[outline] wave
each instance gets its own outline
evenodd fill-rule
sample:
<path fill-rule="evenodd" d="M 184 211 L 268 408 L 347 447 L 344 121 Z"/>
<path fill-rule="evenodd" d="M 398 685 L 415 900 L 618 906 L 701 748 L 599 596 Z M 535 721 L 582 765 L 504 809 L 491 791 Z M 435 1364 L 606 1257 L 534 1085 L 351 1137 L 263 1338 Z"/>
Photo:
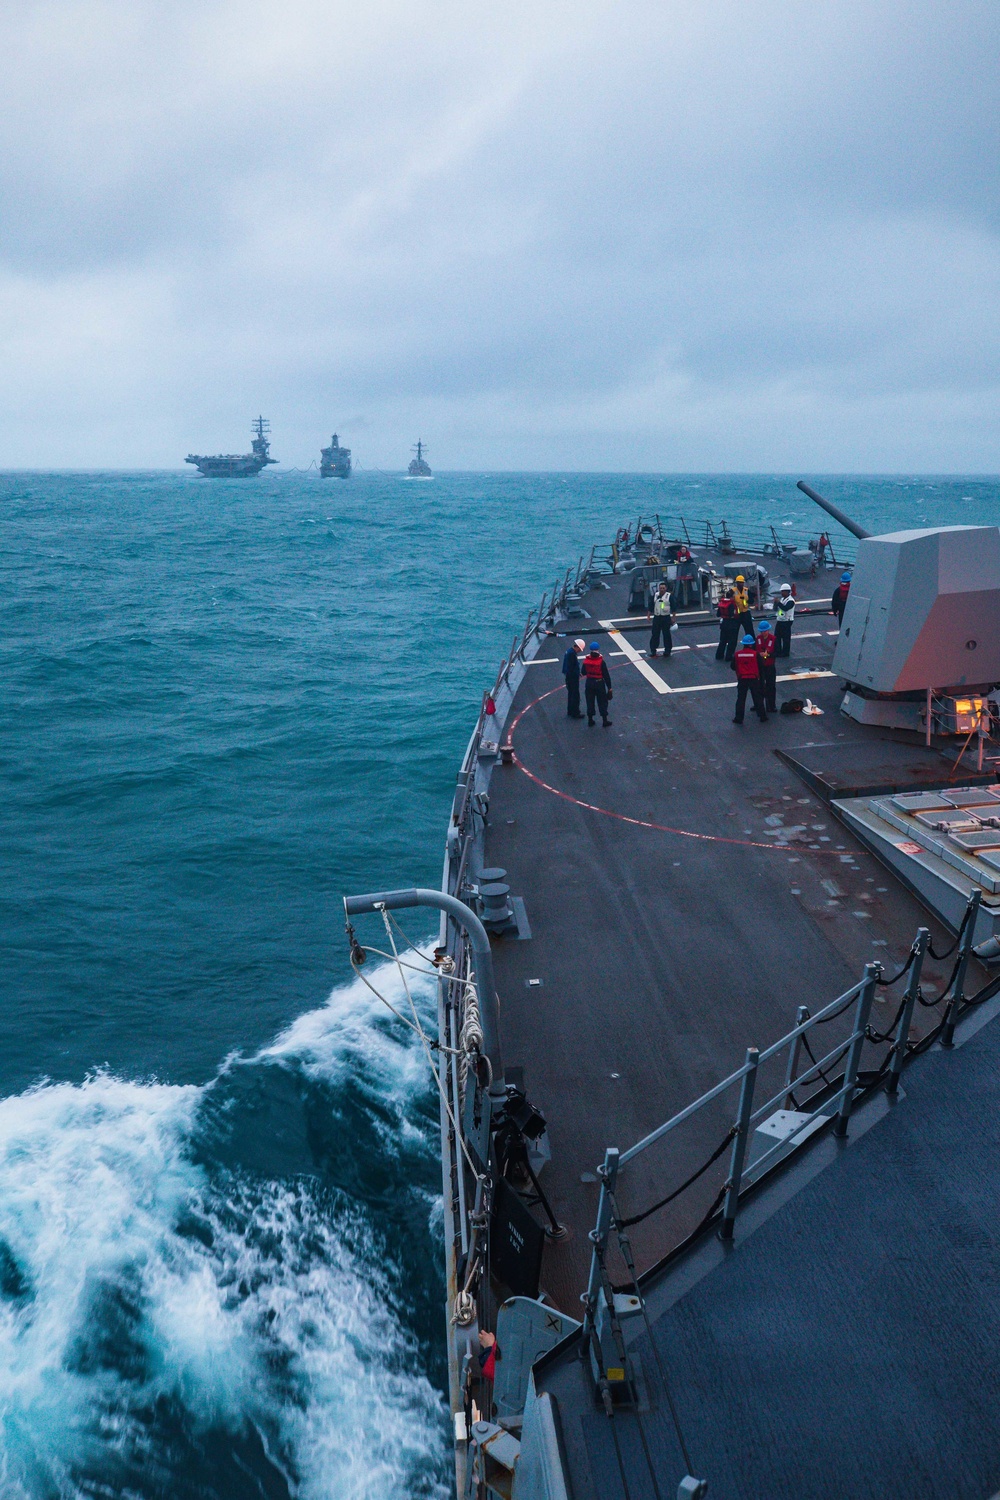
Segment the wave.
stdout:
<path fill-rule="evenodd" d="M 324 1007 L 303 1016 L 257 1057 L 229 1059 L 207 1086 L 180 1086 L 95 1073 L 79 1084 L 45 1082 L 0 1104 L 0 1491 L 5 1497 L 194 1496 L 343 1497 L 446 1495 L 446 1411 L 431 1372 L 441 1305 L 435 1110 L 420 1046 L 358 981 L 335 990 Z M 391 997 L 400 993 L 395 968 L 384 966 L 376 981 Z M 433 1015 L 433 990 L 422 982 L 415 993 L 426 1015 Z"/>

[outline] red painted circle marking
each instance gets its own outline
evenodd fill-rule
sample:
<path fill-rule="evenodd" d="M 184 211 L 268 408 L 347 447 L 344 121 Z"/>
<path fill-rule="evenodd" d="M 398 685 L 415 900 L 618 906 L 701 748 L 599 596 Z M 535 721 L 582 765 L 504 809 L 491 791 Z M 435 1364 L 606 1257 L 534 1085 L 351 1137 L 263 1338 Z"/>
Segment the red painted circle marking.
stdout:
<path fill-rule="evenodd" d="M 527 767 L 513 749 L 513 736 L 523 717 L 545 699 L 563 690 L 557 686 L 540 695 L 521 710 L 513 720 L 507 733 L 506 746 L 511 751 L 514 764 L 530 779 L 540 787 L 563 800 L 582 808 L 632 825 L 700 841 L 717 842 L 784 853 L 791 847 L 691 831 L 636 818 L 586 802 L 549 784 Z M 833 853 L 833 850 L 810 850 L 802 846 L 795 846 L 798 853 Z"/>

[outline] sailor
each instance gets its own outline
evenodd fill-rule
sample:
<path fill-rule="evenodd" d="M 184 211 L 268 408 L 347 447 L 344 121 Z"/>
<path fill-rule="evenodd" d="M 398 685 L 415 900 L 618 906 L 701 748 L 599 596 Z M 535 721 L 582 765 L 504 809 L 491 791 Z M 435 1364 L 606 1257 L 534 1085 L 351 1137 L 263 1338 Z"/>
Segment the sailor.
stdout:
<path fill-rule="evenodd" d="M 719 644 L 716 655 L 717 660 L 731 661 L 735 650 L 738 638 L 738 624 L 736 616 L 736 602 L 731 588 L 726 588 L 719 600 L 716 609 L 720 624 Z"/>
<path fill-rule="evenodd" d="M 760 683 L 767 713 L 774 714 L 778 712 L 776 701 L 776 637 L 771 631 L 769 621 L 761 620 L 756 639 Z"/>
<path fill-rule="evenodd" d="M 676 561 L 676 594 L 681 608 L 688 608 L 692 604 L 691 595 L 696 577 L 696 570 L 690 549 L 682 543 L 677 550 Z"/>
<path fill-rule="evenodd" d="M 733 723 L 743 724 L 747 694 L 750 694 L 754 708 L 761 722 L 766 722 L 767 718 L 761 686 L 759 660 L 755 645 L 755 637 L 751 634 L 745 634 L 733 657 L 732 666 L 737 676 L 737 700 Z"/>
<path fill-rule="evenodd" d="M 791 631 L 796 602 L 792 584 L 784 583 L 781 587 L 778 600 L 776 602 L 776 624 L 775 628 L 776 656 L 781 658 L 790 656 Z"/>
<path fill-rule="evenodd" d="M 744 575 L 737 575 L 734 584 L 734 595 L 739 632 L 739 638 L 747 634 L 754 636 L 754 626 L 750 609 L 749 594 L 746 585 Z"/>
<path fill-rule="evenodd" d="M 565 680 L 567 692 L 567 714 L 570 718 L 579 719 L 584 717 L 580 707 L 580 692 L 579 688 L 580 670 L 579 655 L 586 651 L 585 642 L 578 638 L 572 644 L 565 653 L 562 661 L 561 670 Z"/>
<path fill-rule="evenodd" d="M 583 660 L 582 668 L 585 681 L 585 699 L 589 727 L 595 727 L 595 705 L 600 711 L 604 727 L 610 727 L 612 722 L 607 715 L 608 703 L 612 696 L 610 673 L 597 642 L 591 641 L 588 655 Z"/>
<path fill-rule="evenodd" d="M 479 1361 L 482 1379 L 490 1382 L 494 1381 L 496 1364 L 501 1357 L 501 1352 L 494 1333 L 484 1330 L 479 1331 L 479 1342 L 480 1346 Z"/>
<path fill-rule="evenodd" d="M 845 571 L 841 576 L 840 582 L 834 591 L 831 601 L 831 612 L 837 615 L 839 626 L 843 626 L 843 618 L 849 593 L 852 573 Z"/>
<path fill-rule="evenodd" d="M 649 651 L 650 657 L 656 657 L 658 647 L 662 639 L 664 657 L 669 657 L 672 649 L 671 629 L 673 625 L 672 604 L 666 582 L 660 582 L 652 605 L 652 628 Z"/>

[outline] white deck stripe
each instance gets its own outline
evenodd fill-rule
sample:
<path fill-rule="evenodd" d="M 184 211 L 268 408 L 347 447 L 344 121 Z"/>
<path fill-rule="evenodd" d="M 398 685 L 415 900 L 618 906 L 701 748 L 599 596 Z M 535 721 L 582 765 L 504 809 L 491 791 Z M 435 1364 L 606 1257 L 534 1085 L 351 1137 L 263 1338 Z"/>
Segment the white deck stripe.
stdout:
<path fill-rule="evenodd" d="M 838 675 L 830 671 L 810 671 L 806 672 L 777 675 L 776 682 L 782 682 L 797 681 L 832 677 Z M 693 686 L 675 688 L 671 690 L 673 694 L 677 694 L 737 687 L 737 680 L 735 676 L 731 681 L 716 683 L 701 684 Z"/>
<path fill-rule="evenodd" d="M 655 690 L 662 694 L 670 694 L 672 690 L 631 645 L 625 639 L 620 632 L 614 629 L 611 620 L 602 620 L 598 622 L 602 627 L 607 629 L 611 639 L 615 640 L 622 652 L 632 663 L 641 674 L 654 686 Z"/>
<path fill-rule="evenodd" d="M 688 645 L 678 646 L 672 646 L 672 655 L 682 651 L 690 650 L 692 647 Z M 614 656 L 621 657 L 627 654 L 623 651 L 609 651 L 609 656 Z M 643 650 L 636 653 L 639 656 L 645 658 L 647 653 Z M 714 646 L 714 642 L 709 644 Z M 664 659 L 669 661 L 669 657 Z"/>

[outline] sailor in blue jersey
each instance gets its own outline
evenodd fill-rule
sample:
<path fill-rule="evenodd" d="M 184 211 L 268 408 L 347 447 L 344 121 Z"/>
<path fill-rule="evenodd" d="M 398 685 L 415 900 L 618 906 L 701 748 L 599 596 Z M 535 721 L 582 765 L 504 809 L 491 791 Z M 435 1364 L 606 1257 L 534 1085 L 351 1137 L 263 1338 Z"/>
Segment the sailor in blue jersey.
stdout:
<path fill-rule="evenodd" d="M 564 654 L 561 669 L 565 680 L 567 692 L 567 716 L 578 719 L 583 717 L 580 707 L 580 674 L 579 655 L 585 651 L 585 642 L 581 639 L 576 639 Z"/>

